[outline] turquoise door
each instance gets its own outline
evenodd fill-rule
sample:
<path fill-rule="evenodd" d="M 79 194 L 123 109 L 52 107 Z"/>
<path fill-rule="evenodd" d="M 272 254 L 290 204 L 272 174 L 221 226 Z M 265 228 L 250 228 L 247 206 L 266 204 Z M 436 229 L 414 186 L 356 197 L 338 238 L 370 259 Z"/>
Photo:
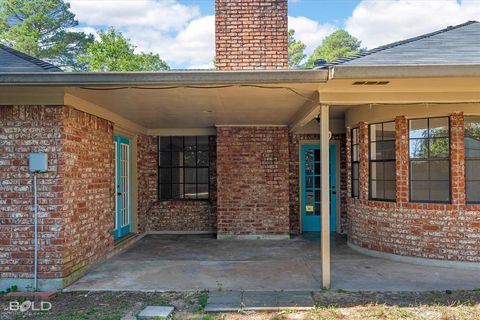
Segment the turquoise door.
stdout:
<path fill-rule="evenodd" d="M 115 225 L 114 238 L 117 239 L 127 234 L 131 231 L 131 219 L 130 210 L 131 206 L 130 201 L 130 140 L 127 138 L 119 136 L 114 136 L 115 152 L 115 169 L 116 175 L 115 179 L 116 191 L 116 198 L 115 205 L 116 203 Z"/>
<path fill-rule="evenodd" d="M 302 184 L 301 188 L 302 210 L 302 231 L 309 232 L 320 232 L 321 228 L 321 203 L 320 168 L 320 149 L 319 145 L 302 145 L 301 150 L 301 164 Z M 336 229 L 336 150 L 335 145 L 331 144 L 330 147 L 330 231 L 335 233 Z"/>

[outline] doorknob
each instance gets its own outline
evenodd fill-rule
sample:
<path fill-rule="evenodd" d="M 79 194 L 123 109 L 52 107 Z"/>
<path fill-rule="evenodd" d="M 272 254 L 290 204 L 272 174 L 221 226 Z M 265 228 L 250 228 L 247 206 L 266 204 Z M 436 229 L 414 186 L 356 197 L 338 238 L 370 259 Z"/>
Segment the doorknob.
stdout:
<path fill-rule="evenodd" d="M 120 192 L 118 192 L 117 195 L 120 196 L 123 194 Z"/>

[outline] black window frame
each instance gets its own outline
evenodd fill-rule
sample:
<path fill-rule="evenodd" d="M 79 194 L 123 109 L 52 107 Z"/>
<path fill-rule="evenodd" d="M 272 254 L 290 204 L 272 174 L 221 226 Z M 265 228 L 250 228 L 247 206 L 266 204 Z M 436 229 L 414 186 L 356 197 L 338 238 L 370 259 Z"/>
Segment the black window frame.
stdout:
<path fill-rule="evenodd" d="M 157 195 L 159 201 L 209 201 L 211 194 L 210 177 L 211 171 L 210 166 L 211 162 L 210 147 L 210 136 L 204 135 L 198 136 L 159 136 L 157 140 L 157 167 L 158 177 L 157 184 L 158 188 Z M 174 183 L 172 178 L 174 169 L 181 169 L 185 178 L 185 169 L 195 169 L 195 183 L 187 183 L 184 181 L 181 183 Z M 190 165 L 186 165 L 185 157 L 187 152 L 194 152 L 191 150 L 186 150 L 185 138 L 195 138 L 195 166 Z M 180 151 L 171 149 L 169 150 L 161 150 L 161 138 L 170 138 L 170 145 L 172 145 L 172 139 L 182 139 L 182 150 Z M 197 178 L 198 174 L 198 169 L 207 169 L 207 183 L 199 183 Z M 206 166 L 198 164 L 198 151 L 202 151 L 206 151 L 208 164 Z M 173 156 L 175 152 L 181 152 L 183 157 L 182 165 L 173 165 Z M 185 197 L 187 185 L 195 185 L 195 198 L 189 198 Z M 162 169 L 170 169 L 170 183 L 163 183 L 161 173 Z M 183 197 L 173 197 L 173 186 L 178 186 L 183 186 Z M 163 166 L 161 162 L 161 157 L 162 153 L 170 153 L 170 165 Z M 166 198 L 162 197 L 162 185 L 170 185 L 170 197 Z M 199 198 L 199 185 L 207 186 L 207 197 Z M 207 144 L 198 144 L 198 137 L 203 137 L 207 139 Z M 206 147 L 201 150 L 198 149 L 199 145 Z"/>
<path fill-rule="evenodd" d="M 470 179 L 468 178 L 467 169 L 467 161 L 471 161 L 480 162 L 480 157 L 467 157 L 465 143 L 467 137 L 480 140 L 480 134 L 478 135 L 470 135 L 467 130 L 466 121 L 464 121 L 464 164 L 465 170 L 464 175 L 465 173 L 465 200 L 466 204 L 480 204 L 480 200 L 478 201 L 469 201 L 468 198 L 468 191 L 467 187 L 469 181 L 480 181 L 480 180 L 474 179 Z M 465 116 L 464 120 L 471 119 L 473 118 L 478 119 L 478 123 L 480 124 L 480 116 Z"/>
<path fill-rule="evenodd" d="M 392 162 L 396 165 L 396 156 L 395 152 L 396 148 L 396 130 L 394 130 L 394 135 L 393 139 L 384 139 L 384 125 L 389 123 L 393 123 L 395 128 L 395 122 L 394 120 L 388 121 L 369 124 L 368 136 L 369 174 L 369 200 L 375 201 L 392 202 L 396 202 L 396 174 L 393 180 L 385 179 L 385 174 L 383 174 L 384 179 L 375 179 L 375 181 L 384 181 L 382 182 L 390 181 L 394 181 L 395 191 L 395 195 L 393 199 L 377 197 L 372 197 L 372 181 L 373 183 L 372 174 L 372 163 L 385 163 Z M 372 148 L 372 144 L 379 142 L 391 142 L 392 140 L 394 143 L 394 155 L 392 159 L 377 159 L 373 160 L 371 154 Z M 371 140 L 372 135 L 371 134 L 372 126 L 376 126 L 381 125 L 382 136 L 380 141 L 377 139 L 374 141 Z M 385 189 L 384 194 L 385 196 Z"/>
<path fill-rule="evenodd" d="M 351 139 L 350 138 L 351 146 L 351 197 L 357 199 L 359 198 L 360 192 L 360 146 L 359 127 L 356 127 L 351 129 L 350 135 Z M 354 167 L 355 163 L 357 166 L 357 171 L 358 177 L 354 178 Z M 355 194 L 355 189 L 354 185 L 356 181 L 358 185 L 357 190 L 357 194 Z M 355 159 L 354 154 L 356 148 L 357 152 L 357 160 L 353 160 Z M 354 130 L 356 133 L 356 143 L 354 143 Z M 357 148 L 353 147 L 357 146 Z"/>
<path fill-rule="evenodd" d="M 437 117 L 433 117 L 415 118 L 409 119 L 408 124 L 408 146 L 409 168 L 408 172 L 409 178 L 408 182 L 409 192 L 409 202 L 414 203 L 441 204 L 452 204 L 452 193 L 451 170 L 451 131 L 450 116 L 439 116 Z M 449 198 L 447 201 L 429 200 L 412 200 L 412 162 L 416 161 L 427 161 L 429 164 L 429 169 L 430 167 L 430 162 L 439 161 L 448 161 L 448 188 Z M 447 158 L 430 158 L 430 139 L 439 139 L 438 137 L 430 138 L 430 119 L 440 119 L 446 117 L 448 125 L 448 133 L 446 137 L 448 140 L 448 154 Z M 418 140 L 423 139 L 428 141 L 427 147 L 428 157 L 426 158 L 416 158 L 412 159 L 410 151 L 410 140 Z M 410 138 L 411 120 L 427 120 L 427 126 L 428 138 Z M 431 180 L 430 176 L 430 168 L 428 173 L 430 179 L 426 180 L 416 180 L 419 181 L 428 181 L 430 185 L 430 183 L 437 180 Z M 429 189 L 429 198 L 431 198 L 430 187 Z M 443 181 L 442 179 L 437 181 Z"/>

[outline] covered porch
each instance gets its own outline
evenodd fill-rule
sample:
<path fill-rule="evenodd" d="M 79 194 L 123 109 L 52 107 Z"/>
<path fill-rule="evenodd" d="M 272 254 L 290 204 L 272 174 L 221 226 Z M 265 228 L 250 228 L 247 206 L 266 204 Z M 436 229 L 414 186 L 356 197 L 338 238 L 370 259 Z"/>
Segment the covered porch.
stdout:
<path fill-rule="evenodd" d="M 271 291 L 277 290 L 294 291 L 318 291 L 321 287 L 320 238 L 315 234 L 306 234 L 289 240 L 265 240 L 261 241 L 243 240 L 218 240 L 212 235 L 148 235 L 144 237 L 127 250 L 99 265 L 66 289 L 68 291 L 183 291 L 200 290 Z M 347 247 L 345 236 L 332 236 L 331 267 L 332 289 L 359 291 L 415 291 L 473 289 L 480 287 L 480 275 L 478 270 L 471 270 L 415 265 L 362 255 Z"/>

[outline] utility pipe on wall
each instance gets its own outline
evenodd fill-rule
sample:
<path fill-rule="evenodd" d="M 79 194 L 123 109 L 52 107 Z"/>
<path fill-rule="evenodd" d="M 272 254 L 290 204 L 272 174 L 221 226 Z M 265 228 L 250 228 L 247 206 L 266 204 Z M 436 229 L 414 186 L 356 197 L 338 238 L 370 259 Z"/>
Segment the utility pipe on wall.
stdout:
<path fill-rule="evenodd" d="M 38 217 L 37 196 L 37 176 L 35 172 L 34 174 L 34 283 L 33 290 L 36 291 L 38 290 L 38 276 L 37 278 L 38 272 Z"/>
<path fill-rule="evenodd" d="M 38 290 L 38 214 L 37 191 L 37 174 L 41 172 L 47 172 L 48 166 L 48 155 L 45 153 L 29 153 L 29 172 L 33 173 L 34 204 L 34 267 L 33 290 L 36 291 Z"/>

